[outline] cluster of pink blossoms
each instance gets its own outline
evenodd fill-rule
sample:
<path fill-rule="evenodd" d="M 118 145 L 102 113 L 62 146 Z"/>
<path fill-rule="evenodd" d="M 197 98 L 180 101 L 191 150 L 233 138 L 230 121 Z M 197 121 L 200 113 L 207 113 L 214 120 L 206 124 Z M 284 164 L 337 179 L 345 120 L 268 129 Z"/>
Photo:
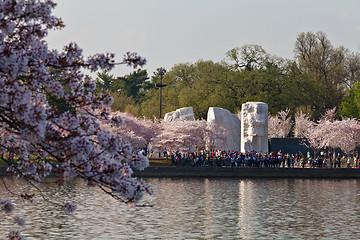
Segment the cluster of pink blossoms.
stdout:
<path fill-rule="evenodd" d="M 0 201 L 0 208 L 4 213 L 9 214 L 13 212 L 15 208 L 14 205 L 8 197 L 7 199 L 1 200 Z"/>
<path fill-rule="evenodd" d="M 226 142 L 226 134 L 227 132 L 224 128 L 220 127 L 213 123 L 209 123 L 205 120 L 197 120 L 193 121 L 181 120 L 167 122 L 162 120 L 159 125 L 160 129 L 160 134 L 154 137 L 152 141 L 152 148 L 159 149 L 171 151 L 175 150 L 181 152 L 192 152 L 196 150 L 196 146 L 207 146 L 211 149 L 214 145 L 214 140 L 217 138 L 218 144 L 222 144 Z"/>
<path fill-rule="evenodd" d="M 11 230 L 8 235 L 8 239 L 11 240 L 25 240 L 25 237 L 21 235 L 20 231 L 16 230 Z"/>

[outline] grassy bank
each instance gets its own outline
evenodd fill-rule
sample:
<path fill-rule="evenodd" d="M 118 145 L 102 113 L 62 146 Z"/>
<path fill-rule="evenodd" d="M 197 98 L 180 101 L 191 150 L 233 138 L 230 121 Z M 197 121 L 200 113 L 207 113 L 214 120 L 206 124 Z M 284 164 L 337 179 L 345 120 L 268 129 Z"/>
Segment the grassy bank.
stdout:
<path fill-rule="evenodd" d="M 166 159 L 168 158 L 159 158 L 151 157 L 153 158 L 149 158 L 149 163 L 150 167 L 161 167 L 172 166 L 172 163 L 170 158 Z"/>

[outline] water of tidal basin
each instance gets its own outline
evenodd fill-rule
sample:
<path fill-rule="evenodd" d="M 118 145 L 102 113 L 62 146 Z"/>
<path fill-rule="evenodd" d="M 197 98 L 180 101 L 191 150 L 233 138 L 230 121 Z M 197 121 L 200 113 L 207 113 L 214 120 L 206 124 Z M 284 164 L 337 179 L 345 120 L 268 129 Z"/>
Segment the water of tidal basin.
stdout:
<path fill-rule="evenodd" d="M 75 214 L 70 215 L 65 214 L 55 206 L 43 202 L 39 197 L 35 205 L 26 204 L 20 207 L 21 201 L 17 200 L 15 214 L 22 214 L 26 219 L 26 223 L 21 232 L 29 239 L 191 239 L 360 239 L 360 180 L 330 180 L 284 179 L 275 180 L 269 179 L 147 179 L 155 191 L 155 195 L 145 197 L 141 204 L 151 204 L 153 207 L 130 207 L 118 202 L 96 188 L 87 188 L 80 179 L 75 181 L 69 186 L 60 190 L 54 183 L 45 183 L 40 185 L 46 196 L 53 199 L 71 201 L 78 204 L 78 208 Z M 1 214 L 0 236 L 5 236 L 9 227 L 9 218 Z M 28 187 L 17 180 L 6 179 L 11 189 Z M 1 200 L 9 194 L 1 187 Z"/>

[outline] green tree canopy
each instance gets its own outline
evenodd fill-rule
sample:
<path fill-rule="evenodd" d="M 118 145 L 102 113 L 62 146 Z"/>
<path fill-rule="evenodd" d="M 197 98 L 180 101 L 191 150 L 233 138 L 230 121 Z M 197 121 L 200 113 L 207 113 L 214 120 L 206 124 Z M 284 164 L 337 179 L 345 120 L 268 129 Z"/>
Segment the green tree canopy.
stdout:
<path fill-rule="evenodd" d="M 312 33 L 312 32 L 300 33 L 295 44 L 295 60 L 297 61 L 298 65 L 302 72 L 308 74 L 313 79 L 323 86 L 325 91 L 323 96 L 324 100 L 321 104 L 317 104 L 315 111 L 323 113 L 328 109 L 339 105 L 341 102 L 346 84 L 347 74 L 345 66 L 346 62 L 347 50 L 342 46 L 335 48 L 323 32 Z"/>
<path fill-rule="evenodd" d="M 295 55 L 294 60 L 280 58 L 269 54 L 261 46 L 249 44 L 229 50 L 224 61 L 216 63 L 210 60 L 200 60 L 194 63 L 188 63 L 176 64 L 163 76 L 162 80 L 166 87 L 162 88 L 162 118 L 165 113 L 184 107 L 193 107 L 196 119 L 206 119 L 208 107 L 221 107 L 236 113 L 240 110 L 243 103 L 250 101 L 261 101 L 269 104 L 269 113 L 274 114 L 285 109 L 291 109 L 290 115 L 294 116 L 295 112 L 300 111 L 308 113 L 314 120 L 318 120 L 327 110 L 339 106 L 347 90 L 360 81 L 360 53 L 351 53 L 344 46 L 334 47 L 324 33 L 320 32 L 314 33 L 308 32 L 298 34 L 294 49 Z M 107 73 L 102 73 L 98 75 L 102 80 L 102 88 L 113 90 L 116 109 L 131 111 L 134 115 L 141 115 L 150 117 L 159 116 L 160 98 L 160 91 L 158 85 L 161 79 L 158 71 L 149 79 L 146 70 L 139 70 L 125 76 L 115 78 Z M 345 112 L 347 102 L 354 93 L 352 88 L 341 107 Z"/>
<path fill-rule="evenodd" d="M 340 112 L 339 110 L 340 115 L 344 117 L 355 118 L 360 119 L 360 82 L 357 82 L 353 84 L 351 89 L 347 91 L 347 95 L 344 97 L 343 101 L 340 106 Z"/>
<path fill-rule="evenodd" d="M 96 84 L 97 84 L 97 88 L 98 90 L 103 89 L 107 90 L 112 92 L 116 90 L 113 87 L 113 83 L 115 79 L 113 75 L 110 75 L 108 71 L 105 71 L 97 73 Z"/>
<path fill-rule="evenodd" d="M 274 113 L 287 108 L 293 109 L 293 115 L 297 109 L 313 109 L 320 99 L 322 89 L 316 81 L 300 71 L 295 62 L 287 61 L 283 59 L 272 57 L 265 63 L 262 68 L 254 69 L 250 71 L 246 68 L 238 70 L 231 67 L 225 63 L 215 63 L 211 61 L 199 61 L 193 64 L 188 63 L 175 65 L 165 76 L 163 80 L 167 86 L 163 90 L 163 113 L 173 111 L 178 108 L 191 106 L 194 110 L 195 117 L 201 119 L 206 119 L 207 113 L 209 107 L 221 107 L 229 110 L 236 114 L 241 108 L 242 103 L 249 101 L 260 101 L 268 103 L 270 112 Z M 143 114 L 150 117 L 154 116 L 158 116 L 159 102 L 159 94 L 157 89 L 153 89 L 147 93 L 146 98 L 142 105 Z"/>
<path fill-rule="evenodd" d="M 147 91 L 153 86 L 150 81 L 148 81 L 149 78 L 146 70 L 139 69 L 139 70 L 133 72 L 123 77 L 117 77 L 114 81 L 112 85 L 112 86 L 116 91 L 121 92 L 129 97 L 131 97 L 138 103 L 142 102 L 146 91 Z"/>

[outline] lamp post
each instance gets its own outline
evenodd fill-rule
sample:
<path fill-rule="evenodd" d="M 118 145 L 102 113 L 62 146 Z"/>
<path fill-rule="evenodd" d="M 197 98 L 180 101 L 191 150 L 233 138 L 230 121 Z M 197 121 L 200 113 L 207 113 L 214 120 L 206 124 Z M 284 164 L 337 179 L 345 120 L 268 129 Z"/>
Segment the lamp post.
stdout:
<path fill-rule="evenodd" d="M 160 97 L 159 101 L 160 103 L 159 116 L 159 120 L 161 119 L 162 111 L 162 88 L 167 86 L 166 84 L 162 84 L 162 80 L 164 75 L 165 75 L 166 71 L 167 70 L 161 67 L 157 69 L 157 73 L 160 77 L 160 84 L 156 84 L 156 87 L 160 88 L 160 94 L 159 99 Z"/>

